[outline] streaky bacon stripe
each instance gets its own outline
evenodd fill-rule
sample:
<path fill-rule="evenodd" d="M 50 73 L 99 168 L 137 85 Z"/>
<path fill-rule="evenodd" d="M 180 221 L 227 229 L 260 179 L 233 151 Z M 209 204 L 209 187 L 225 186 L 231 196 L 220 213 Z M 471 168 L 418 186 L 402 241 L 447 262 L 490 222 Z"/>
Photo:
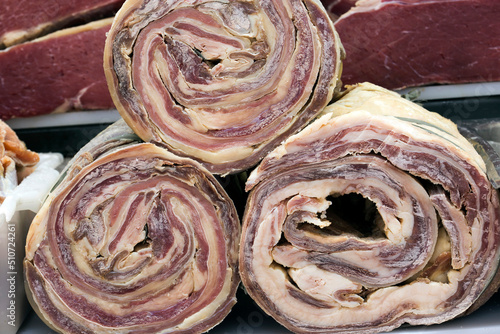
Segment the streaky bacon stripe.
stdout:
<path fill-rule="evenodd" d="M 426 325 L 440 323 L 471 312 L 483 304 L 499 287 L 500 206 L 498 193 L 488 179 L 484 161 L 452 122 L 426 110 L 394 93 L 369 83 L 348 87 L 342 98 L 331 104 L 319 118 L 267 155 L 248 177 L 245 189 L 250 192 L 244 216 L 240 252 L 240 275 L 247 292 L 266 312 L 291 331 L 298 333 L 376 333 L 389 331 L 407 323 L 414 325 Z M 339 200 L 349 195 L 348 199 L 360 203 L 352 207 Z"/>
<path fill-rule="evenodd" d="M 221 2 L 201 1 L 191 4 L 180 2 L 165 3 L 160 0 L 128 0 L 117 15 L 108 36 L 105 49 L 104 66 L 110 92 L 119 111 L 126 121 L 143 140 L 161 142 L 177 154 L 195 159 L 213 173 L 222 175 L 239 172 L 254 166 L 269 151 L 290 135 L 302 128 L 323 110 L 337 92 L 342 60 L 344 56 L 342 47 L 329 16 L 318 0 L 266 0 Z"/>
<path fill-rule="evenodd" d="M 101 148 L 131 132 L 124 122 L 118 122 L 91 141 L 88 147 L 84 147 L 67 169 L 56 189 L 52 192 L 32 225 L 28 238 L 28 252 L 25 261 L 26 277 L 34 308 L 45 322 L 60 332 L 81 333 L 80 328 L 86 328 L 94 333 L 114 333 L 129 331 L 136 333 L 155 332 L 201 333 L 215 326 L 227 315 L 235 301 L 236 289 L 239 283 L 237 255 L 238 251 L 239 223 L 234 205 L 216 179 L 204 168 L 193 160 L 179 157 L 154 144 L 125 141 L 121 145 L 108 145 L 114 149 L 103 153 Z M 124 131 L 115 137 L 107 135 L 115 130 Z M 94 154 L 98 154 L 95 159 L 88 159 Z"/>

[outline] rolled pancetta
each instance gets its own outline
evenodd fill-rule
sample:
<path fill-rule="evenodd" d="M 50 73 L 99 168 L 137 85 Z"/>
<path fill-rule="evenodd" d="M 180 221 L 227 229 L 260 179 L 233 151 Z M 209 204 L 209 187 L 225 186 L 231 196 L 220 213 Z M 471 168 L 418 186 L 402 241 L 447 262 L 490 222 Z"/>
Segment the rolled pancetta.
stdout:
<path fill-rule="evenodd" d="M 319 0 L 295 0 L 277 1 L 267 0 L 218 2 L 212 1 L 195 1 L 127 0 L 116 16 L 106 42 L 104 60 L 104 66 L 109 88 L 116 107 L 129 125 L 144 141 L 162 142 L 177 154 L 191 157 L 199 161 L 212 173 L 227 174 L 244 170 L 254 165 L 268 152 L 319 114 L 332 97 L 338 86 L 343 49 L 329 17 Z"/>
<path fill-rule="evenodd" d="M 471 145 L 458 131 L 453 123 L 391 92 L 370 84 L 361 84 L 349 89 L 346 95 L 326 109 L 324 114 L 305 129 L 290 138 L 268 155 L 250 175 L 246 185 L 250 193 L 244 217 L 240 253 L 241 279 L 250 295 L 265 311 L 290 330 L 299 333 L 374 333 L 391 330 L 405 323 L 416 325 L 440 323 L 473 310 L 487 300 L 498 287 L 499 241 L 499 198 L 487 177 L 484 163 Z"/>
<path fill-rule="evenodd" d="M 28 234 L 24 265 L 26 281 L 30 291 L 30 300 L 38 314 L 49 326 L 60 332 L 71 333 L 202 333 L 221 322 L 236 301 L 235 295 L 238 284 L 238 256 L 239 220 L 233 204 L 222 187 L 208 171 L 191 159 L 178 157 L 164 149 L 150 143 L 140 143 L 124 122 L 118 122 L 93 140 L 71 161 L 61 181 L 48 197 L 32 224 Z"/>

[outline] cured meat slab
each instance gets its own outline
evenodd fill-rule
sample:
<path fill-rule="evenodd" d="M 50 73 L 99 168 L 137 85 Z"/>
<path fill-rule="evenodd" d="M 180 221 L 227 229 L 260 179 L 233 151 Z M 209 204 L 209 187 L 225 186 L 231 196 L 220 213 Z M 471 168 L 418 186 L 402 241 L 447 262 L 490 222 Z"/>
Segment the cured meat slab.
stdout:
<path fill-rule="evenodd" d="M 485 163 L 452 122 L 378 86 L 369 83 L 349 88 L 345 96 L 327 108 L 322 116 L 269 154 L 249 176 L 246 186 L 250 192 L 244 217 L 240 253 L 240 275 L 245 288 L 261 308 L 290 330 L 297 333 L 375 333 L 389 331 L 403 324 L 424 325 L 440 323 L 473 311 L 488 299 L 499 286 L 498 268 L 500 252 L 500 215 L 498 194 L 487 178 Z"/>
<path fill-rule="evenodd" d="M 202 333 L 221 322 L 236 301 L 236 289 L 239 283 L 238 268 L 238 241 L 240 233 L 240 224 L 234 205 L 222 187 L 208 171 L 191 159 L 181 158 L 154 144 L 141 142 L 122 120 L 108 128 L 81 149 L 65 169 L 57 186 L 49 195 L 32 223 L 28 233 L 24 271 L 31 303 L 38 314 L 50 327 L 64 333 Z"/>
<path fill-rule="evenodd" d="M 103 51 L 107 32 L 111 25 L 112 17 L 77 27 L 62 30 L 32 41 L 13 46 L 0 52 L 0 118 L 23 117 L 74 110 L 112 109 L 114 106 L 108 90 L 102 65 Z"/>
<path fill-rule="evenodd" d="M 104 65 L 110 91 L 118 111 L 134 131 L 145 141 L 161 142 L 177 154 L 191 157 L 199 161 L 213 173 L 222 174 L 235 173 L 253 166 L 269 151 L 291 134 L 303 127 L 323 109 L 331 99 L 339 82 L 342 54 L 341 45 L 332 23 L 320 2 L 314 0 L 260 1 L 236 1 L 226 2 L 200 1 L 193 4 L 183 1 L 127 0 L 117 14 L 106 42 Z"/>
<path fill-rule="evenodd" d="M 42 1 L 34 0 L 4 0 L 0 2 L 0 48 L 11 46 L 56 30 L 65 27 L 66 25 L 84 22 L 91 19 L 94 20 L 112 16 L 120 7 L 124 0 L 97 0 L 75 1 L 67 0 L 63 1 L 51 0 Z"/>
<path fill-rule="evenodd" d="M 342 80 L 344 84 L 354 84 L 367 81 L 391 89 L 437 84 L 500 81 L 500 19 L 500 2 L 489 0 L 405 0 L 401 1 L 389 0 L 359 0 L 353 8 L 335 21 L 335 25 L 346 51 L 346 58 L 343 64 Z M 324 0 L 325 6 L 330 5 L 333 13 L 339 8 L 331 5 L 340 2 Z M 345 5 L 348 1 L 340 1 Z"/>

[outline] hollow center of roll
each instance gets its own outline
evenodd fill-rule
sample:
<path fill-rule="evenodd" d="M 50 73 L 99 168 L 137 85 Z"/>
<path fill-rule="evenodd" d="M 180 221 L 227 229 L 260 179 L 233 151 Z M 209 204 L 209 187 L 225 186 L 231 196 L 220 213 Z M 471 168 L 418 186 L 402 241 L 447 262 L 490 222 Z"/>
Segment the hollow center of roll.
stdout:
<path fill-rule="evenodd" d="M 331 227 L 339 236 L 345 233 L 353 234 L 359 237 L 369 237 L 378 238 L 385 237 L 383 229 L 383 219 L 378 211 L 375 203 L 359 194 L 355 193 L 328 196 L 327 200 L 331 203 L 329 207 L 326 211 L 326 218 L 333 223 Z"/>

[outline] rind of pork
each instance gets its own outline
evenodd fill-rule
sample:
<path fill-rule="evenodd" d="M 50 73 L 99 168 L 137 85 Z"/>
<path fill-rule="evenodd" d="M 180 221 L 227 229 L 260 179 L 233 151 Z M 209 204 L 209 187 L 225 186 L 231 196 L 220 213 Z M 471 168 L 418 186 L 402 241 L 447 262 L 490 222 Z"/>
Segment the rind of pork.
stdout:
<path fill-rule="evenodd" d="M 66 27 L 101 19 L 107 17 L 112 17 L 120 7 L 124 0 L 91 0 L 83 2 L 77 1 L 67 1 L 63 2 L 53 1 L 47 1 L 40 3 L 30 0 L 15 1 L 9 0 L 4 0 L 0 5 L 0 49 L 24 42 Z"/>
<path fill-rule="evenodd" d="M 28 117 L 45 114 L 78 110 L 114 109 L 113 102 L 109 93 L 102 65 L 103 50 L 107 31 L 109 30 L 113 18 L 108 18 L 83 25 L 60 30 L 31 41 L 13 46 L 0 52 L 0 70 L 2 77 L 0 84 L 0 118 L 4 120 L 16 117 Z"/>

